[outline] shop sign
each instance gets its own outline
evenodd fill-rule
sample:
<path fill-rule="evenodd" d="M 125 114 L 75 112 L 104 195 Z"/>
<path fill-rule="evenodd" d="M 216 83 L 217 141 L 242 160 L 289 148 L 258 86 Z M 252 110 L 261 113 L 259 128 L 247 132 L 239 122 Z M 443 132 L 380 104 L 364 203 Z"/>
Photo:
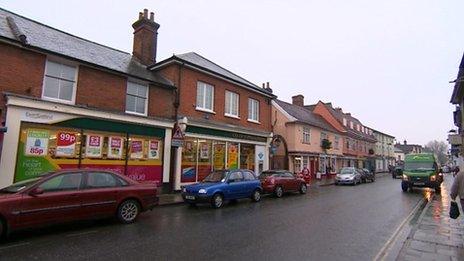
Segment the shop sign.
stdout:
<path fill-rule="evenodd" d="M 113 137 L 109 137 L 108 144 L 108 158 L 114 158 L 118 159 L 122 158 L 123 144 L 124 144 L 123 139 L 122 137 L 117 137 L 111 136 Z"/>
<path fill-rule="evenodd" d="M 86 149 L 86 156 L 92 158 L 96 158 L 101 157 L 102 153 L 102 140 L 103 140 L 102 136 L 98 135 L 93 135 L 89 134 L 88 136 L 87 134 Z"/>
<path fill-rule="evenodd" d="M 133 140 L 131 141 L 130 152 L 130 158 L 133 159 L 142 159 L 143 157 L 143 140 Z"/>
<path fill-rule="evenodd" d="M 49 131 L 45 130 L 37 130 L 31 129 L 27 131 L 27 137 L 26 144 L 25 155 L 30 156 L 46 156 L 48 153 Z"/>
<path fill-rule="evenodd" d="M 225 144 L 220 143 L 218 144 L 214 144 L 214 148 L 213 165 L 215 170 L 222 169 L 226 168 L 225 167 Z"/>
<path fill-rule="evenodd" d="M 228 168 L 231 169 L 237 169 L 238 167 L 238 146 L 235 144 L 229 144 L 228 147 Z"/>
<path fill-rule="evenodd" d="M 149 151 L 148 155 L 149 159 L 159 159 L 159 141 L 157 140 L 150 140 L 149 143 Z"/>
<path fill-rule="evenodd" d="M 210 158 L 209 154 L 210 156 L 209 149 L 209 144 L 205 143 L 203 144 L 201 144 L 200 151 L 200 158 L 203 159 L 208 159 Z"/>
<path fill-rule="evenodd" d="M 184 144 L 184 135 L 179 125 L 177 124 L 175 124 L 173 132 L 173 134 L 171 142 L 171 146 L 176 147 L 182 147 Z"/>
<path fill-rule="evenodd" d="M 57 144 L 56 148 L 55 155 L 59 157 L 74 157 L 75 155 L 75 147 L 76 145 L 77 137 L 76 133 L 68 132 L 58 132 L 57 135 Z"/>

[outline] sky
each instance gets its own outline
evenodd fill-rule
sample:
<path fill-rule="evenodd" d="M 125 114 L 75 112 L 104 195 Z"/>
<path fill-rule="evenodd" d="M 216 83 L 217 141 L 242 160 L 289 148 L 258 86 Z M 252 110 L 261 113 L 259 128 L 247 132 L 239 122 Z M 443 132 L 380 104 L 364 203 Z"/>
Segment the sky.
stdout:
<path fill-rule="evenodd" d="M 424 144 L 431 140 L 446 140 L 448 131 L 454 127 L 452 117 L 454 106 L 449 103 L 453 86 L 448 82 L 456 78 L 459 64 L 464 51 L 464 24 L 462 20 L 463 1 L 391 0 L 377 1 L 367 0 L 245 1 L 168 0 L 98 1 L 50 1 L 0 0 L 0 7 L 30 18 L 75 35 L 128 52 L 132 52 L 133 32 L 131 25 L 138 17 L 138 12 L 146 8 L 155 13 L 155 19 L 161 26 L 158 32 L 158 62 L 175 54 L 194 51 L 250 81 L 260 86 L 267 81 L 279 99 L 290 102 L 293 95 L 304 94 L 306 104 L 313 104 L 319 101 L 329 102 L 356 117 L 366 126 L 395 136 L 398 141 L 406 140 L 410 143 Z"/>

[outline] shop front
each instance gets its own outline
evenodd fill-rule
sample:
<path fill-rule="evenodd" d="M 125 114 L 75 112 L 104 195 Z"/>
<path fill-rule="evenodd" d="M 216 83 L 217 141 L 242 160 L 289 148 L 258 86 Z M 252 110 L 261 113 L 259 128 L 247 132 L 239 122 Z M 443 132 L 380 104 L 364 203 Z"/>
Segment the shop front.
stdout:
<path fill-rule="evenodd" d="M 47 102 L 16 97 L 9 97 L 6 121 L 7 132 L 4 138 L 0 168 L 6 172 L 1 173 L 0 184 L 7 185 L 15 182 L 33 178 L 42 173 L 61 169 L 80 168 L 87 168 L 111 170 L 126 175 L 135 180 L 142 181 L 150 181 L 159 184 L 169 181 L 169 164 L 163 164 L 170 161 L 170 137 L 172 123 L 159 121 L 154 122 L 148 119 L 134 116 L 105 113 L 67 105 L 58 105 Z"/>
<path fill-rule="evenodd" d="M 178 189 L 183 185 L 202 181 L 205 177 L 213 171 L 227 169 L 248 169 L 253 171 L 258 174 L 264 170 L 268 170 L 269 160 L 268 151 L 269 135 L 260 136 L 248 134 L 196 126 L 188 126 L 186 130 L 186 135 L 183 146 L 179 154 L 181 158 L 179 172 L 180 177 Z"/>

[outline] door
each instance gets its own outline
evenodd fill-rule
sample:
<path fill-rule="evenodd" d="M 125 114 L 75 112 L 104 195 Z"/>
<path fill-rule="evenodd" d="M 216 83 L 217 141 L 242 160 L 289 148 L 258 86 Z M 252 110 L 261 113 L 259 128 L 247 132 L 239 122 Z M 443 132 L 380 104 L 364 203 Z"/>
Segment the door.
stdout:
<path fill-rule="evenodd" d="M 253 174 L 249 171 L 243 171 L 242 173 L 244 178 L 244 182 L 246 187 L 246 195 L 250 197 L 256 188 L 257 180 Z"/>
<path fill-rule="evenodd" d="M 79 191 L 83 183 L 82 173 L 66 173 L 50 178 L 42 183 L 37 187 L 43 190 L 43 194 L 32 195 L 24 194 L 23 200 L 21 203 L 20 212 L 18 216 L 18 225 L 23 227 L 34 226 L 42 224 L 51 224 L 79 219 L 79 214 L 81 206 Z"/>
<path fill-rule="evenodd" d="M 122 186 L 120 179 L 116 177 L 111 173 L 95 171 L 90 171 L 85 174 L 85 182 L 81 193 L 82 203 L 82 215 L 87 218 L 114 215 L 117 209 L 117 200 L 119 191 Z"/>
<path fill-rule="evenodd" d="M 225 197 L 229 199 L 236 199 L 241 198 L 245 194 L 243 186 L 244 181 L 243 180 L 243 175 L 241 171 L 234 171 L 229 174 L 227 189 L 228 193 L 226 193 Z"/>
<path fill-rule="evenodd" d="M 291 191 L 296 190 L 297 185 L 297 181 L 294 176 L 290 173 L 288 172 L 284 172 L 286 173 L 281 174 L 281 179 L 283 180 L 284 188 L 285 191 Z"/>

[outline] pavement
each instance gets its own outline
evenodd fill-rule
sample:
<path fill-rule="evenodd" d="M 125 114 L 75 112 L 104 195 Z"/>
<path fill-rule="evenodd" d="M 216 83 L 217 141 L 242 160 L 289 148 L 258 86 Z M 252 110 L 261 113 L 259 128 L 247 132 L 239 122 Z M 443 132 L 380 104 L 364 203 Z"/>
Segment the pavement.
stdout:
<path fill-rule="evenodd" d="M 297 193 L 288 194 L 281 198 L 265 197 L 258 203 L 253 203 L 248 199 L 226 204 L 222 209 L 213 209 L 206 205 L 191 207 L 184 205 L 174 205 L 167 207 L 160 207 L 142 214 L 134 224 L 122 225 L 113 220 L 104 220 L 56 226 L 13 233 L 7 242 L 0 243 L 0 260 L 116 260 L 294 260 L 373 260 L 396 229 L 425 196 L 422 192 L 402 193 L 399 181 L 384 175 L 374 182 L 352 186 L 313 186 L 304 196 Z"/>
<path fill-rule="evenodd" d="M 450 175 L 446 175 L 445 180 L 442 185 L 442 191 L 441 195 L 434 194 L 430 196 L 430 200 L 423 210 L 416 223 L 411 230 L 396 260 L 400 261 L 421 260 L 444 260 L 449 261 L 460 260 L 464 260 L 464 213 L 461 208 L 461 214 L 459 218 L 455 220 L 449 217 L 450 198 L 449 191 L 454 178 Z"/>

